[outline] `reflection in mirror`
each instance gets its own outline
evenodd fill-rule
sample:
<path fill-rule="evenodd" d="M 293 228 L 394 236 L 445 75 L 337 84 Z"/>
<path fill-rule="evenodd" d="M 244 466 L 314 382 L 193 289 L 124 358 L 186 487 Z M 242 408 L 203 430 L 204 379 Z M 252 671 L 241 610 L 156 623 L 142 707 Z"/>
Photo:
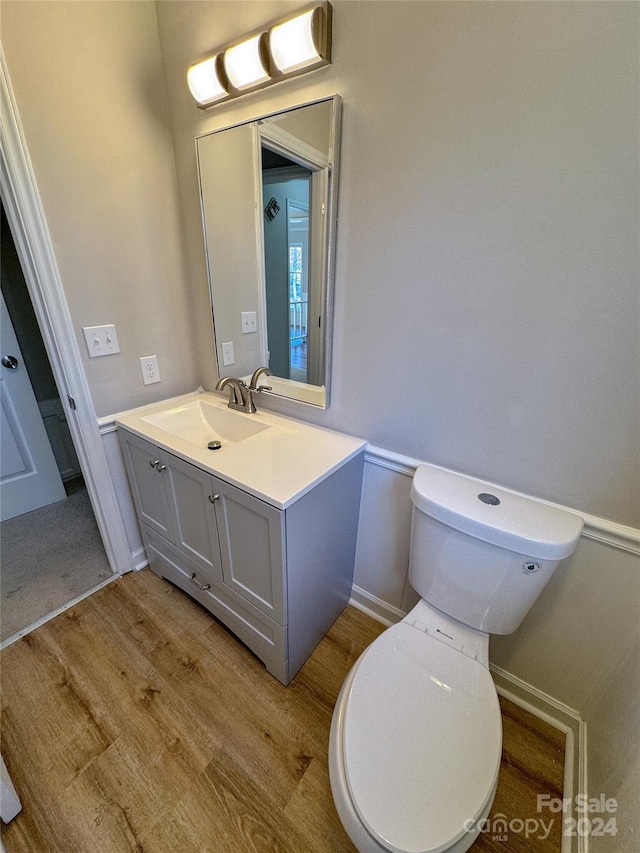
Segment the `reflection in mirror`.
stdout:
<path fill-rule="evenodd" d="M 272 373 L 268 380 L 274 394 L 324 407 L 328 406 L 330 381 L 337 158 L 340 99 L 336 96 L 202 136 L 196 139 L 205 242 L 219 374 L 248 378 L 258 366 L 267 365 Z"/>

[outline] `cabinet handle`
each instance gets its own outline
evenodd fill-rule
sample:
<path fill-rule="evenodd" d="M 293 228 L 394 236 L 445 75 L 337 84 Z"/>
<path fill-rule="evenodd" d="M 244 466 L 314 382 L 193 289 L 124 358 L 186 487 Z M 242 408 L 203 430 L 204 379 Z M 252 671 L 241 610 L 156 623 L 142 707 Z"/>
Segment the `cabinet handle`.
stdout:
<path fill-rule="evenodd" d="M 161 473 L 162 472 L 165 470 L 166 470 L 167 466 L 165 465 L 159 465 L 156 470 Z"/>
<path fill-rule="evenodd" d="M 149 460 L 149 465 L 153 468 L 158 468 L 156 467 L 160 464 L 160 460 L 158 459 L 154 460 Z"/>
<path fill-rule="evenodd" d="M 208 498 L 210 502 L 210 503 L 214 504 L 215 502 L 219 500 L 220 496 L 219 494 L 215 494 L 213 495 L 209 495 Z"/>
<path fill-rule="evenodd" d="M 199 583 L 198 582 L 198 581 L 194 579 L 196 578 L 196 574 L 195 572 L 191 574 L 190 578 L 191 582 L 195 584 L 200 590 L 205 591 L 209 589 L 210 589 L 210 584 L 203 585 Z"/>

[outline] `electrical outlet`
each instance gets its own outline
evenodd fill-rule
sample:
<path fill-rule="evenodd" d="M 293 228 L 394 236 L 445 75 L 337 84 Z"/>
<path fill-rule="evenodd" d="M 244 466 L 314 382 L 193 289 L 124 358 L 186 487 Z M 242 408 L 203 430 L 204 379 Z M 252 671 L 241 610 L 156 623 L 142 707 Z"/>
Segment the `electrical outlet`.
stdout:
<path fill-rule="evenodd" d="M 147 385 L 159 382 L 161 381 L 158 364 L 157 355 L 150 355 L 152 356 L 140 357 L 140 364 L 143 377 L 143 384 Z"/>
<path fill-rule="evenodd" d="M 112 325 L 83 327 L 83 331 L 88 351 L 90 357 L 95 357 L 115 354 L 120 352 L 115 326 Z"/>
<path fill-rule="evenodd" d="M 257 331 L 257 314 L 254 310 L 250 312 L 241 312 L 241 328 L 242 334 L 252 333 Z"/>
<path fill-rule="evenodd" d="M 222 348 L 223 366 L 228 366 L 234 364 L 234 353 L 233 342 L 226 342 L 221 345 Z"/>

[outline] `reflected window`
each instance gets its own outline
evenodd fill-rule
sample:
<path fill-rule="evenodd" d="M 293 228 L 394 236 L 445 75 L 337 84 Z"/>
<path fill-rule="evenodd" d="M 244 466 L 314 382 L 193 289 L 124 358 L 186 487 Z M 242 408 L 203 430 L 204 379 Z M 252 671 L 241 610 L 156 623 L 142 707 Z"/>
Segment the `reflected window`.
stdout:
<path fill-rule="evenodd" d="M 290 301 L 294 301 L 299 300 L 301 295 L 302 275 L 303 248 L 301 244 L 289 244 L 289 274 L 290 296 Z"/>

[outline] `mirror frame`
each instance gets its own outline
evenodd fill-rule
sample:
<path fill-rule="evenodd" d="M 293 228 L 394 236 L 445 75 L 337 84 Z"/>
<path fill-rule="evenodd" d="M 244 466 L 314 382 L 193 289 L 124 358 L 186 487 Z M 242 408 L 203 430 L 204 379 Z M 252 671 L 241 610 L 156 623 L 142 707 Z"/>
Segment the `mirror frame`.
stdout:
<path fill-rule="evenodd" d="M 335 262 L 337 235 L 337 217 L 342 101 L 340 95 L 334 94 L 261 115 L 198 135 L 195 140 L 197 169 L 210 306 L 212 316 L 214 344 L 219 377 L 227 375 L 221 357 L 219 342 L 220 332 L 216 327 L 214 281 L 209 247 L 207 239 L 204 192 L 200 159 L 199 141 L 237 127 L 254 126 L 258 150 L 256 154 L 260 159 L 260 123 L 316 104 L 331 102 L 332 106 L 329 139 L 330 146 L 328 184 L 326 199 L 325 222 L 323 229 L 324 249 L 322 260 L 324 267 L 322 278 L 323 283 L 322 306 L 323 328 L 321 339 L 323 350 L 323 385 L 312 385 L 281 377 L 268 377 L 273 390 L 264 393 L 270 396 L 325 409 L 330 405 L 335 294 Z M 260 291 L 260 303 L 258 310 L 260 321 L 260 349 L 266 353 L 266 284 L 263 215 L 264 202 L 256 205 L 255 235 L 258 266 L 257 274 Z M 261 180 L 260 185 L 254 188 L 256 202 L 264 201 Z M 261 171 L 261 162 L 253 164 L 256 178 Z"/>

